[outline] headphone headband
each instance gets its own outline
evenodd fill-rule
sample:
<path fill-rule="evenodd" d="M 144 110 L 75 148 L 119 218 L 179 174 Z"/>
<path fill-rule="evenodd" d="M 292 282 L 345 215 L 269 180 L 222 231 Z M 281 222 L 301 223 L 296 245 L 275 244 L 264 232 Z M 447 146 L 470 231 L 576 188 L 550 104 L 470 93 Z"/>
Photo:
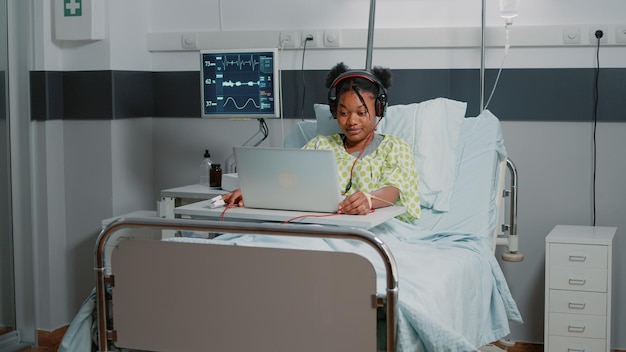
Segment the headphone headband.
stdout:
<path fill-rule="evenodd" d="M 378 89 L 378 93 L 375 99 L 375 115 L 383 118 L 387 104 L 387 93 L 386 89 L 377 77 L 372 74 L 371 72 L 362 70 L 350 70 L 341 74 L 336 78 L 333 81 L 330 86 L 328 96 L 328 102 L 332 116 L 336 118 L 337 104 L 338 106 L 337 95 L 337 86 L 346 79 L 357 78 L 361 78 L 367 80 L 376 85 Z"/>

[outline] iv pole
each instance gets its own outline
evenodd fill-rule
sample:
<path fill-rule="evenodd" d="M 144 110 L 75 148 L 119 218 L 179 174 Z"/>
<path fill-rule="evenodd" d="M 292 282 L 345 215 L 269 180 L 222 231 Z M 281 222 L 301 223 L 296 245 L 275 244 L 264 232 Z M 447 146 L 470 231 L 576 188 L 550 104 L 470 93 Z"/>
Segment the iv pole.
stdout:
<path fill-rule="evenodd" d="M 481 54 L 480 75 L 480 111 L 484 111 L 484 102 L 485 68 L 485 32 L 486 10 L 486 0 L 482 0 L 481 17 L 481 39 L 480 50 Z M 370 7 L 368 29 L 365 70 L 371 71 L 372 66 L 372 62 L 373 40 L 374 32 L 375 10 L 376 0 L 370 0 Z"/>
<path fill-rule="evenodd" d="M 366 50 L 366 61 L 365 70 L 371 71 L 372 66 L 372 62 L 373 40 L 374 32 L 375 10 L 376 0 L 371 0 L 370 3 L 369 19 L 368 26 L 367 49 Z"/>

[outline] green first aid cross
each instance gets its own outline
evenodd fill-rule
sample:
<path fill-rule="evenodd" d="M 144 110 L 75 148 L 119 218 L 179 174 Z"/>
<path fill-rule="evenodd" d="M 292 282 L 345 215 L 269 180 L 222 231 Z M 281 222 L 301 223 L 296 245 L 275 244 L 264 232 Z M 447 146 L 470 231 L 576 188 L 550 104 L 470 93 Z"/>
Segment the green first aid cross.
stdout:
<path fill-rule="evenodd" d="M 64 15 L 65 17 L 78 16 L 82 16 L 82 0 L 64 0 Z"/>

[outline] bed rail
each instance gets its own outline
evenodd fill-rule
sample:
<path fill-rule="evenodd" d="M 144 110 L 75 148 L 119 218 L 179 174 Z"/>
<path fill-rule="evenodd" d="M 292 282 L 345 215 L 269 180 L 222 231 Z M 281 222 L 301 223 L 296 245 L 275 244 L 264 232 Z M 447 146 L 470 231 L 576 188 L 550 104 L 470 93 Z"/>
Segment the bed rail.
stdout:
<path fill-rule="evenodd" d="M 106 294 L 106 287 L 110 279 L 108 272 L 110 266 L 107 249 L 113 248 L 116 244 L 125 239 L 119 230 L 132 228 L 139 229 L 174 230 L 227 233 L 233 233 L 281 236 L 303 236 L 321 238 L 348 239 L 362 241 L 375 249 L 382 259 L 386 270 L 386 296 L 376 298 L 379 305 L 385 306 L 386 316 L 386 323 L 387 351 L 395 351 L 397 317 L 398 277 L 396 262 L 387 245 L 370 232 L 362 229 L 290 224 L 273 224 L 181 219 L 149 218 L 122 218 L 110 224 L 102 230 L 96 242 L 94 264 L 97 278 L 96 291 L 97 328 L 98 332 L 97 341 L 98 351 L 105 352 L 109 350 L 108 341 L 113 339 L 114 332 L 109 330 L 107 324 L 108 312 Z M 144 234 L 138 233 L 138 237 Z"/>
<path fill-rule="evenodd" d="M 496 245 L 506 246 L 507 250 L 502 255 L 502 260 L 513 262 L 523 261 L 524 255 L 519 252 L 519 242 L 517 226 L 517 207 L 518 209 L 517 198 L 518 176 L 516 166 L 510 158 L 507 158 L 505 162 L 510 176 L 510 189 L 503 190 L 502 198 L 509 197 L 509 223 L 502 224 L 502 233 L 508 232 L 508 236 L 498 236 L 496 239 Z"/>

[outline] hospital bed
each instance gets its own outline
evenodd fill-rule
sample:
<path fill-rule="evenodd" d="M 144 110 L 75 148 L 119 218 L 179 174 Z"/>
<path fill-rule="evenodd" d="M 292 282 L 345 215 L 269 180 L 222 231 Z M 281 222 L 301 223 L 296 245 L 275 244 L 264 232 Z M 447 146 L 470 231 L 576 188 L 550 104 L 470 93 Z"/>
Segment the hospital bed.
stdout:
<path fill-rule="evenodd" d="M 507 260 L 522 260 L 517 250 L 516 219 L 516 172 L 505 151 L 498 119 L 487 110 L 476 117 L 465 118 L 465 104 L 445 99 L 391 107 L 379 128 L 380 132 L 399 134 L 414 148 L 420 179 L 422 218 L 412 227 L 394 219 L 370 229 L 304 224 L 257 223 L 222 220 L 145 218 L 120 219 L 104 228 L 96 244 L 95 263 L 97 285 L 93 296 L 84 307 L 93 326 L 94 335 L 89 337 L 99 351 L 123 349 L 165 351 L 320 351 L 453 351 L 474 350 L 508 335 L 510 321 L 522 321 L 494 255 L 495 245 L 508 245 Z M 318 133 L 332 133 L 333 122 L 325 105 L 316 105 L 316 121 L 301 121 L 285 140 L 286 146 L 296 147 Z M 65 348 L 82 339 L 75 318 L 66 335 Z M 509 223 L 503 226 L 503 195 L 510 197 Z M 160 239 L 161 230 L 178 231 L 179 237 Z M 504 191 L 506 178 L 512 186 Z"/>

